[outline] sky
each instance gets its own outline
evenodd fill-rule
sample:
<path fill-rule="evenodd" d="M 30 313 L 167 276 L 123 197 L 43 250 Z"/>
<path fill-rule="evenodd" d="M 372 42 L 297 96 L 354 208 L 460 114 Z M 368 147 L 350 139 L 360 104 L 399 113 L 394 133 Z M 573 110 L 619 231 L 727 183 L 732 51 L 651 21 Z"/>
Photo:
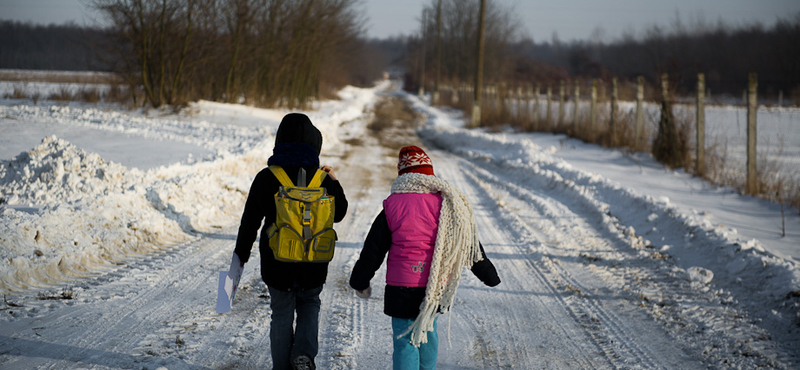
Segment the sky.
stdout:
<path fill-rule="evenodd" d="M 599 37 L 605 41 L 616 39 L 626 32 L 639 33 L 653 25 L 669 26 L 678 18 L 687 23 L 700 18 L 713 23 L 720 19 L 730 25 L 750 24 L 757 21 L 769 25 L 773 24 L 777 18 L 790 18 L 800 14 L 800 0 L 571 0 L 549 1 L 545 0 L 500 0 L 499 2 L 513 7 L 527 34 L 536 41 L 550 41 L 556 33 L 561 41 L 583 40 Z M 361 0 L 368 22 L 367 29 L 369 36 L 381 38 L 414 33 L 419 29 L 419 19 L 423 5 L 432 3 L 436 0 Z M 73 21 L 79 24 L 85 24 L 92 21 L 94 14 L 87 9 L 88 0 L 0 0 L 0 19 L 9 19 L 47 24 Z"/>

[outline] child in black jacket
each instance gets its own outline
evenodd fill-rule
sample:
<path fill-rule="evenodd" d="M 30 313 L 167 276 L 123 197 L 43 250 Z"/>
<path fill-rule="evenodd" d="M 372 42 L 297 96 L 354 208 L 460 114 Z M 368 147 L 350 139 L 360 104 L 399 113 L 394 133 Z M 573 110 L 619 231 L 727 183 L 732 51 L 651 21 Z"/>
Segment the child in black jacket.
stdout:
<path fill-rule="evenodd" d="M 274 370 L 287 370 L 300 368 L 315 369 L 314 359 L 318 351 L 318 334 L 320 303 L 319 296 L 327 277 L 328 263 L 292 263 L 277 261 L 269 246 L 268 229 L 276 220 L 276 208 L 274 197 L 281 184 L 269 169 L 265 168 L 256 175 L 249 192 L 238 233 L 235 251 L 243 266 L 248 260 L 259 228 L 261 228 L 260 250 L 262 279 L 269 288 L 272 313 L 270 327 L 270 338 Z M 301 168 L 313 175 L 319 167 L 319 155 L 322 144 L 322 135 L 305 114 L 291 113 L 284 117 L 277 131 L 273 154 L 267 164 L 281 166 L 291 179 L 295 179 Z M 347 211 L 348 203 L 343 190 L 331 167 L 327 166 L 320 168 L 328 174 L 321 184 L 335 200 L 334 222 L 342 221 Z"/>

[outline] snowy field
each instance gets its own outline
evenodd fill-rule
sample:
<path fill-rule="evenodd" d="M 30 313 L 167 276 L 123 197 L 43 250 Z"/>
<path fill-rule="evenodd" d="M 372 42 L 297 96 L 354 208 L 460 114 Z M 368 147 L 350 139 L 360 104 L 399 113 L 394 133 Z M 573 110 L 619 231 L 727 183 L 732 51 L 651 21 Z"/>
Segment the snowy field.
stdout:
<path fill-rule="evenodd" d="M 800 107 L 769 107 L 761 105 L 757 112 L 757 149 L 760 159 L 771 161 L 771 165 L 800 183 Z M 731 105 L 713 105 L 707 104 L 705 109 L 706 125 L 706 147 L 717 152 L 722 158 L 728 176 L 740 179 L 744 182 L 746 167 L 747 133 L 747 107 Z M 656 135 L 660 113 L 660 104 L 644 103 L 645 130 L 652 136 Z M 674 104 L 673 112 L 679 121 L 685 120 L 691 121 L 693 131 L 696 112 L 695 105 L 691 103 Z M 620 117 L 635 117 L 636 102 L 622 101 L 618 104 Z M 569 101 L 564 104 L 564 122 L 571 125 L 574 115 L 574 104 Z M 609 114 L 608 103 L 600 103 L 598 107 L 599 121 L 605 125 Z M 579 116 L 588 121 L 590 103 L 584 100 L 579 107 Z M 547 100 L 543 98 L 539 101 L 539 119 L 545 121 Z M 553 120 L 557 119 L 559 102 L 555 100 L 551 104 Z M 696 133 L 692 131 L 689 138 L 691 148 L 696 147 Z M 528 105 L 529 114 L 535 114 L 534 103 Z M 518 109 L 515 102 L 509 106 L 515 113 Z M 709 163 L 719 165 L 723 163 Z"/>
<path fill-rule="evenodd" d="M 464 130 L 463 119 L 454 113 L 429 107 L 426 102 L 398 91 L 388 81 L 372 89 L 345 88 L 340 100 L 317 103 L 308 114 L 324 135 L 322 164 L 334 166 L 351 204 L 347 216 L 337 227 L 339 242 L 322 298 L 319 369 L 384 369 L 391 355 L 389 318 L 382 314 L 382 270 L 375 276 L 373 298 L 361 301 L 346 285 L 365 236 L 396 173 L 396 153 L 383 147 L 367 127 L 378 98 L 402 98 L 425 119 L 418 133 L 433 160 L 437 175 L 455 184 L 473 200 L 482 243 L 504 282 L 490 289 L 466 272 L 452 312 L 441 318 L 439 369 L 613 369 L 800 368 L 800 218 L 796 209 L 786 210 L 786 236 L 782 238 L 780 206 L 706 184 L 681 172 L 668 171 L 648 157 L 599 148 L 555 135 Z M 275 129 L 286 112 L 199 101 L 180 114 L 158 111 L 142 113 L 104 107 L 4 100 L 0 108 L 0 286 L 5 298 L 0 315 L 0 369 L 34 368 L 241 369 L 270 368 L 268 295 L 260 279 L 257 249 L 245 268 L 243 283 L 230 314 L 214 313 L 217 272 L 228 267 L 239 221 L 251 180 L 271 155 Z"/>

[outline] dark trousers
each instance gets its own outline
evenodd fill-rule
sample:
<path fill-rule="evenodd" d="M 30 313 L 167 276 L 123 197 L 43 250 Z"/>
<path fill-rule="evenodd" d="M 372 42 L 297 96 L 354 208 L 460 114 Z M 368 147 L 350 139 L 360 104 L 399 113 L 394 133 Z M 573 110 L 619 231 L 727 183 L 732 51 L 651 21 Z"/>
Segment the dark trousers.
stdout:
<path fill-rule="evenodd" d="M 321 303 L 320 297 L 322 286 L 305 290 L 294 289 L 288 292 L 269 287 L 272 313 L 271 317 L 270 336 L 273 365 L 273 370 L 292 370 L 291 360 L 300 355 L 308 356 L 313 361 L 318 352 L 318 339 L 319 315 Z"/>

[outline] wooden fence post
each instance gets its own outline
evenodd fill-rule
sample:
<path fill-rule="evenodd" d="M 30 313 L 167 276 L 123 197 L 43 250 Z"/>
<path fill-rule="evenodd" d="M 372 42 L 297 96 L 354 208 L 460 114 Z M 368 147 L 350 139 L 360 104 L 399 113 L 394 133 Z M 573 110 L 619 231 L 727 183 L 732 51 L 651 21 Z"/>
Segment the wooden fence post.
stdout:
<path fill-rule="evenodd" d="M 525 101 L 526 117 L 526 128 L 529 132 L 532 127 L 532 117 L 531 110 L 532 106 L 533 90 L 533 85 L 529 82 L 526 87 Z"/>
<path fill-rule="evenodd" d="M 590 114 L 590 124 L 589 141 L 593 142 L 596 136 L 597 128 L 597 96 L 598 98 L 597 79 L 592 79 L 591 93 Z"/>
<path fill-rule="evenodd" d="M 534 90 L 534 96 L 533 94 L 534 104 L 534 116 L 532 122 L 534 131 L 539 131 L 540 111 L 540 98 L 539 100 L 541 88 L 539 83 L 536 83 Z"/>
<path fill-rule="evenodd" d="M 618 81 L 615 76 L 612 80 L 610 108 L 610 119 L 609 123 L 610 133 L 610 142 L 611 147 L 617 147 L 617 119 L 618 91 Z"/>
<path fill-rule="evenodd" d="M 671 168 L 679 168 L 684 166 L 683 159 L 683 155 L 678 137 L 677 128 L 672 110 L 672 97 L 669 90 L 669 81 L 668 74 L 664 73 L 661 77 L 661 114 L 657 136 L 653 143 L 652 153 L 655 159 Z"/>
<path fill-rule="evenodd" d="M 759 192 L 756 174 L 756 167 L 757 157 L 756 145 L 757 129 L 756 131 L 757 121 L 757 73 L 750 73 L 749 78 L 747 101 L 748 104 L 747 109 L 747 170 L 746 193 L 751 195 L 755 195 Z"/>
<path fill-rule="evenodd" d="M 489 88 L 489 93 L 492 99 L 494 108 L 499 108 L 500 106 L 499 101 L 500 103 L 502 99 L 500 97 L 501 93 L 502 85 L 491 85 Z"/>
<path fill-rule="evenodd" d="M 549 131 L 552 127 L 552 111 L 551 107 L 552 103 L 552 87 L 548 85 L 546 92 L 546 114 L 545 125 L 544 131 Z"/>
<path fill-rule="evenodd" d="M 634 149 L 639 149 L 640 147 L 643 130 L 643 118 L 644 84 L 644 76 L 638 76 L 637 79 L 636 109 L 636 117 L 634 139 Z"/>
<path fill-rule="evenodd" d="M 573 106 L 573 120 L 572 137 L 576 137 L 578 133 L 579 123 L 579 117 L 578 119 L 580 96 L 580 83 L 578 79 L 574 81 Z"/>
<path fill-rule="evenodd" d="M 560 79 L 559 86 L 559 105 L 558 116 L 557 129 L 563 129 L 565 112 L 565 81 Z"/>
<path fill-rule="evenodd" d="M 696 158 L 695 173 L 699 176 L 704 176 L 705 172 L 705 116 L 704 112 L 705 106 L 705 78 L 703 73 L 699 73 L 697 83 L 696 119 Z"/>

